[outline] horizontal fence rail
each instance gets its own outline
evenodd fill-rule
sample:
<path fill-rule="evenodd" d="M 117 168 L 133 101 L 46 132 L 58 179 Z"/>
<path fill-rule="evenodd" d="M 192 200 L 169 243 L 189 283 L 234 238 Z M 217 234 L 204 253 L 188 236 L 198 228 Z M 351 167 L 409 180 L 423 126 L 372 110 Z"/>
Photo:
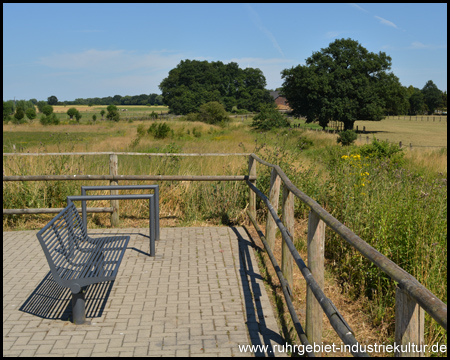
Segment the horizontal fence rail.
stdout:
<path fill-rule="evenodd" d="M 81 181 L 88 180 L 108 180 L 112 181 L 129 180 L 165 181 L 237 181 L 256 180 L 256 178 L 250 178 L 246 175 L 238 176 L 200 176 L 178 175 L 29 175 L 27 176 L 3 176 L 3 181 L 58 181 L 77 180 Z"/>
<path fill-rule="evenodd" d="M 85 155 L 96 156 L 109 155 L 109 161 L 110 175 L 83 175 L 79 174 L 69 175 L 35 175 L 13 176 L 3 176 L 3 181 L 101 181 L 103 180 L 110 181 L 110 185 L 118 185 L 118 181 L 207 181 L 239 181 L 256 180 L 256 177 L 251 177 L 244 175 L 228 176 L 224 175 L 214 176 L 178 175 L 118 175 L 118 155 L 135 156 L 146 156 L 150 157 L 155 156 L 170 156 L 190 157 L 217 156 L 221 157 L 234 156 L 249 156 L 249 153 L 207 153 L 203 154 L 199 153 L 146 153 L 112 152 L 76 152 L 72 153 L 3 153 L 3 156 L 58 156 Z M 119 212 L 119 205 L 115 200 L 111 200 L 111 207 L 101 208 L 87 208 L 87 213 L 99 213 L 104 212 L 111 213 L 112 226 L 118 226 L 119 222 L 118 214 Z M 46 209 L 31 208 L 27 209 L 3 209 L 3 214 L 32 214 L 55 213 L 60 212 L 63 208 Z"/>
<path fill-rule="evenodd" d="M 86 152 L 64 153 L 47 153 L 3 153 L 3 156 L 50 156 L 73 155 L 120 155 L 143 156 L 170 156 L 193 157 L 200 156 L 198 157 L 211 156 L 249 156 L 250 153 L 197 153 L 147 153 L 125 152 Z"/>
<path fill-rule="evenodd" d="M 3 209 L 3 214 L 35 214 L 54 213 L 58 213 L 65 209 L 63 208 L 41 208 L 37 209 Z M 88 207 L 85 212 L 92 213 L 113 213 L 113 207 L 98 208 L 94 207 Z M 81 208 L 77 208 L 78 213 L 83 211 L 83 209 Z"/>

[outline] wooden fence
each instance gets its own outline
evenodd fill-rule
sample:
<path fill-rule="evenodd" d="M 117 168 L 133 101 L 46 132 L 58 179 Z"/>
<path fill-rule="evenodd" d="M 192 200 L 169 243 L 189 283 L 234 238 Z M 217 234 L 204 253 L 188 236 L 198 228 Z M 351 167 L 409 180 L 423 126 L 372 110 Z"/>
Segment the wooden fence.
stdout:
<path fill-rule="evenodd" d="M 325 227 L 327 226 L 397 283 L 395 314 L 395 341 L 399 346 L 413 343 L 417 346 L 424 344 L 424 310 L 447 331 L 447 306 L 432 293 L 422 285 L 415 278 L 368 244 L 332 216 L 315 201 L 295 187 L 279 166 L 268 163 L 253 154 L 153 154 L 131 153 L 69 153 L 73 155 L 92 155 L 107 154 L 110 158 L 110 175 L 3 176 L 3 181 L 85 180 L 109 180 L 112 185 L 121 180 L 196 181 L 245 181 L 249 188 L 249 205 L 247 213 L 261 238 L 282 285 L 283 294 L 298 335 L 303 345 L 310 345 L 313 350 L 315 344 L 322 345 L 322 317 L 323 311 L 338 335 L 349 348 L 353 355 L 364 356 L 368 354 L 360 350 L 354 333 L 331 301 L 323 294 L 324 280 L 324 263 Z M 185 176 L 121 175 L 117 174 L 118 155 L 158 156 L 248 156 L 248 176 Z M 294 198 L 298 198 L 310 208 L 308 223 L 307 247 L 308 259 L 308 267 L 303 261 L 294 245 Z M 291 300 L 293 284 L 292 275 L 292 267 L 294 262 L 299 268 L 307 283 L 306 333 L 302 328 Z M 271 168 L 270 190 L 267 197 L 256 187 L 257 171 L 256 163 Z M 268 209 L 265 236 L 256 222 L 256 195 L 262 200 Z M 282 233 L 282 263 L 280 269 L 272 253 L 275 245 L 275 235 L 277 226 Z M 2 154 L 6 156 L 19 156 L 64 155 L 60 153 L 34 154 Z M 281 185 L 283 186 L 282 199 L 282 220 L 277 216 Z M 397 356 L 424 356 L 412 350 L 408 352 L 399 352 Z M 25 213 L 23 208 L 17 212 L 9 212 L 13 209 L 4 209 L 3 214 L 18 213 Z M 308 355 L 321 355 L 311 350 Z M 112 205 L 113 212 L 118 209 L 118 205 Z M 45 209 L 27 209 L 31 210 L 47 210 Z"/>

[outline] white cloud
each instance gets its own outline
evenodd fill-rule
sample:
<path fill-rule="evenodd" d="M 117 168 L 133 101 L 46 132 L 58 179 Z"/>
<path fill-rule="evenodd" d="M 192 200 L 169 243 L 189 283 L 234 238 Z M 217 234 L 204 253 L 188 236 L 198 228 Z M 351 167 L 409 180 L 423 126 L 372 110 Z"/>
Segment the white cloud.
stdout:
<path fill-rule="evenodd" d="M 335 38 L 339 36 L 342 32 L 343 31 L 329 31 L 325 34 L 325 38 Z"/>
<path fill-rule="evenodd" d="M 350 3 L 349 5 L 350 5 L 361 11 L 368 13 L 369 12 L 358 5 L 354 3 Z"/>
<path fill-rule="evenodd" d="M 376 19 L 380 20 L 381 25 L 382 24 L 396 28 L 397 28 L 397 25 L 392 22 L 378 16 L 374 16 Z"/>
<path fill-rule="evenodd" d="M 264 27 L 260 18 L 256 11 L 249 5 L 247 3 L 247 8 L 250 13 L 250 17 L 252 21 L 260 31 L 264 33 L 269 39 L 272 43 L 275 48 L 281 55 L 284 59 L 285 56 L 282 50 L 273 34 L 265 27 Z"/>
<path fill-rule="evenodd" d="M 71 53 L 55 54 L 40 58 L 38 62 L 41 64 L 54 69 L 79 70 L 90 71 L 102 73 L 123 73 L 134 70 L 155 71 L 163 69 L 170 69 L 176 66 L 183 57 L 183 54 L 177 54 L 166 51 L 154 51 L 144 54 L 139 54 L 133 51 L 117 50 L 103 50 L 92 49 L 77 53 Z"/>
<path fill-rule="evenodd" d="M 426 49 L 430 50 L 441 49 L 447 48 L 447 46 L 445 45 L 438 45 L 428 44 L 424 44 L 420 42 L 414 42 L 407 48 L 410 49 Z"/>

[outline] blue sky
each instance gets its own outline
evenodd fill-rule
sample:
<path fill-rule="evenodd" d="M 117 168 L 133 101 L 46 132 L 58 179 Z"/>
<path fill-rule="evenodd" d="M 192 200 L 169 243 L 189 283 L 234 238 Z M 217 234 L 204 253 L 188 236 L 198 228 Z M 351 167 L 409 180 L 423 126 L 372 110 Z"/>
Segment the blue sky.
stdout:
<path fill-rule="evenodd" d="M 261 69 L 265 75 L 268 90 L 282 86 L 281 70 L 302 64 L 314 52 L 326 47 L 337 38 L 352 38 L 372 52 L 384 52 L 392 57 L 392 70 L 404 86 L 412 85 L 420 89 L 431 79 L 441 91 L 447 91 L 447 4 L 272 4 L 87 4 L 78 4 L 3 4 L 3 99 L 32 99 L 45 100 L 53 94 L 61 101 L 81 98 L 160 93 L 158 85 L 179 62 L 185 59 L 230 62 L 237 62 L 241 68 L 251 67 Z"/>

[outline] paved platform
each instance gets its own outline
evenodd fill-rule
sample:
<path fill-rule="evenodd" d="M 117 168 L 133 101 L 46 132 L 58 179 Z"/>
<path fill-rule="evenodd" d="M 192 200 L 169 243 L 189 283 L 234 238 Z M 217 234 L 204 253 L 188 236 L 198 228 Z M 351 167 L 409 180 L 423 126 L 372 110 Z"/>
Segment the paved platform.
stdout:
<path fill-rule="evenodd" d="M 69 290 L 58 286 L 53 280 L 45 257 L 34 231 L 3 232 L 3 356 L 236 356 L 277 356 L 286 354 L 271 352 L 275 344 L 284 345 L 255 258 L 251 240 L 243 227 L 199 227 L 195 228 L 161 228 L 161 238 L 156 244 L 156 257 L 148 257 L 149 248 L 148 229 L 105 229 L 88 231 L 91 236 L 109 234 L 129 234 L 131 238 L 116 280 L 90 286 L 86 295 L 86 310 L 89 324 L 76 326 L 71 323 L 71 296 Z M 268 345 L 268 352 L 241 352 L 239 345 Z"/>

